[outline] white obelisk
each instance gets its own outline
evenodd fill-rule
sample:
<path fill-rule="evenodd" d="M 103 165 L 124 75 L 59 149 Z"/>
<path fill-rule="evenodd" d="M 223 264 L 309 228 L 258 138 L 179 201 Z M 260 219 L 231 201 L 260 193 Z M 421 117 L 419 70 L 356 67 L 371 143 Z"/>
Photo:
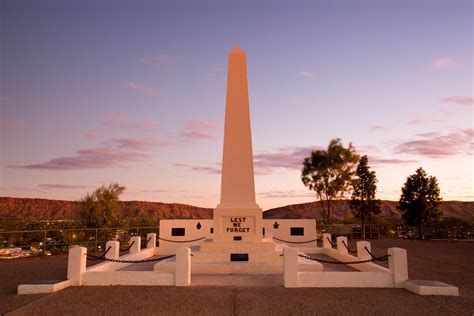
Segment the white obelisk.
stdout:
<path fill-rule="evenodd" d="M 221 187 L 221 198 L 220 203 L 214 211 L 214 241 L 261 241 L 263 236 L 262 229 L 262 210 L 256 203 L 255 192 L 252 145 L 246 63 L 246 57 L 244 52 L 238 45 L 229 54 L 226 103 L 223 153 Z"/>

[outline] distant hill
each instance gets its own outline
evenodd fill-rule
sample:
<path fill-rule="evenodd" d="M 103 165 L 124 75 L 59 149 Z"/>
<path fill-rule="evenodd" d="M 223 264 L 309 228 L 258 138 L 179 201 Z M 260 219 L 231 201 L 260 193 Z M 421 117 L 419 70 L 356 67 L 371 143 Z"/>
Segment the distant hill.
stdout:
<path fill-rule="evenodd" d="M 64 219 L 77 219 L 80 211 L 79 203 L 75 201 L 40 199 L 5 197 L 0 197 L 0 219 L 25 220 L 51 219 L 55 220 Z M 193 206 L 184 204 L 137 201 L 124 201 L 124 215 L 132 218 L 147 217 L 154 220 L 159 219 L 212 219 L 212 209 Z M 320 202 L 311 202 L 280 207 L 268 210 L 264 212 L 264 218 L 274 219 L 275 218 L 287 219 L 308 218 L 321 218 L 322 211 Z M 444 216 L 458 218 L 468 220 L 474 218 L 474 202 L 447 201 L 443 203 Z M 340 201 L 334 201 L 331 216 L 335 219 L 342 219 L 352 217 L 347 201 L 342 200 Z M 397 202 L 393 201 L 382 201 L 382 216 L 390 218 L 401 218 L 400 214 L 396 207 Z"/>
<path fill-rule="evenodd" d="M 313 218 L 322 219 L 322 210 L 321 203 L 318 201 L 307 203 L 297 204 L 280 207 L 268 210 L 264 214 L 264 218 L 275 219 L 279 218 L 284 219 Z M 474 202 L 450 201 L 443 202 L 444 217 L 452 217 L 467 220 L 474 220 Z M 331 217 L 337 219 L 351 218 L 352 216 L 347 200 L 336 200 L 331 205 Z M 394 201 L 389 201 L 383 200 L 381 207 L 381 217 L 389 218 L 400 219 L 401 215 L 397 207 L 398 202 Z"/>

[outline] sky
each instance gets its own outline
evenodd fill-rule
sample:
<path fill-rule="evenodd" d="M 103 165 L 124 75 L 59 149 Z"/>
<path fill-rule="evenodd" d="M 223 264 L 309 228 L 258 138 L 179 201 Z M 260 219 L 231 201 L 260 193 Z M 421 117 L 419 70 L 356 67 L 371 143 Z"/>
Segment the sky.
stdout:
<path fill-rule="evenodd" d="M 473 1 L 446 1 L 349 1 L 26 1 L 0 0 L 0 196 L 77 200 L 102 185 L 117 182 L 127 188 L 121 199 L 179 203 L 214 208 L 219 202 L 227 65 L 227 54 L 236 44 L 246 51 L 247 60 L 257 202 L 263 209 L 316 200 L 315 195 L 302 184 L 300 174 L 303 160 L 313 150 L 326 148 L 332 139 L 340 138 L 346 147 L 351 141 L 360 155 L 368 155 L 370 165 L 379 179 L 377 198 L 398 200 L 407 177 L 420 167 L 438 179 L 444 200 L 474 201 L 473 158 Z"/>

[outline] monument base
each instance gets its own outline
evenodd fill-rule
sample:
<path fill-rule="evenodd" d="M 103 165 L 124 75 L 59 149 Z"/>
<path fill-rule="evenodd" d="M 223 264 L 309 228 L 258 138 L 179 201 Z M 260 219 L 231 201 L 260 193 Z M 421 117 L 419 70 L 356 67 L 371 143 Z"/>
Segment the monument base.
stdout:
<path fill-rule="evenodd" d="M 205 240 L 201 245 L 192 247 L 192 274 L 279 274 L 283 273 L 283 248 L 287 246 L 283 244 L 277 244 L 269 237 L 260 242 L 216 242 L 212 240 Z M 300 271 L 322 271 L 324 267 L 320 263 L 302 258 L 299 258 L 299 267 Z M 176 262 L 174 258 L 170 258 L 154 265 L 154 271 L 170 272 L 174 271 Z"/>
<path fill-rule="evenodd" d="M 214 239 L 215 242 L 261 242 L 263 238 L 262 209 L 255 204 L 253 205 L 221 205 L 223 204 L 217 206 L 213 213 Z"/>

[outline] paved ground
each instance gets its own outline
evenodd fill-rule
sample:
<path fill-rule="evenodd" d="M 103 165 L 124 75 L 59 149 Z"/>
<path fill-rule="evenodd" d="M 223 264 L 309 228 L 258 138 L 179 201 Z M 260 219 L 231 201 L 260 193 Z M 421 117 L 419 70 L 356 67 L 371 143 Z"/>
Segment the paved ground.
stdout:
<path fill-rule="evenodd" d="M 386 254 L 386 248 L 395 246 L 407 249 L 410 278 L 442 281 L 460 287 L 460 297 L 419 296 L 402 289 L 330 289 L 312 288 L 284 289 L 279 276 L 193 276 L 193 285 L 189 287 L 108 286 L 104 287 L 72 287 L 56 293 L 45 295 L 16 296 L 16 288 L 18 284 L 40 279 L 64 279 L 66 274 L 67 257 L 63 256 L 40 258 L 27 258 L 0 262 L 0 313 L 9 313 L 9 315 L 81 315 L 86 314 L 119 315 L 208 315 L 287 315 L 292 314 L 349 315 L 474 315 L 474 242 L 424 241 L 377 240 L 372 243 L 373 252 L 378 255 Z"/>

